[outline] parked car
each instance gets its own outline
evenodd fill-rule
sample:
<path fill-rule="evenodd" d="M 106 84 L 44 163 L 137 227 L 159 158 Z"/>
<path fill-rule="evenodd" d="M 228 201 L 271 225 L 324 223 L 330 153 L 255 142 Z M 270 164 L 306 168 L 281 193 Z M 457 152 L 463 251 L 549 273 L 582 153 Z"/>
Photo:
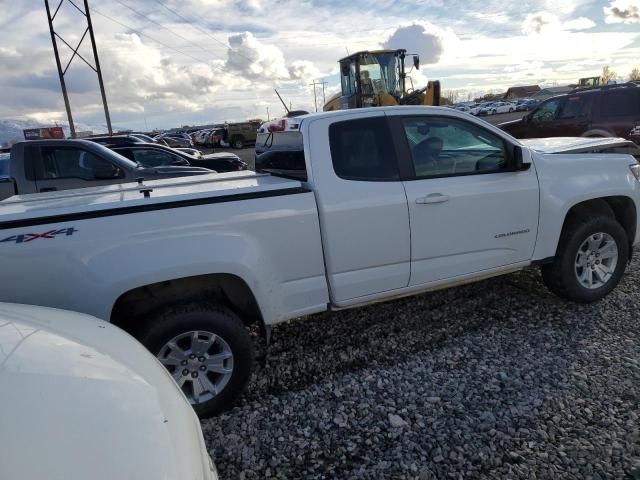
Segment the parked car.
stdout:
<path fill-rule="evenodd" d="M 147 141 L 137 135 L 106 135 L 92 136 L 86 137 L 82 140 L 90 141 L 104 145 L 121 145 L 141 143 L 147 143 Z"/>
<path fill-rule="evenodd" d="M 145 134 L 134 133 L 130 135 L 130 136 L 138 138 L 142 140 L 147 143 L 156 143 L 155 140 L 151 137 Z"/>
<path fill-rule="evenodd" d="M 484 109 L 489 105 L 493 103 L 494 102 L 482 102 L 471 108 L 468 113 L 469 113 L 475 116 L 478 116 L 480 111 Z"/>
<path fill-rule="evenodd" d="M 216 480 L 218 476 L 207 451 L 198 419 L 184 395 L 167 372 L 148 351 L 132 337 L 113 325 L 84 314 L 35 306 L 0 303 L 0 446 L 0 479 L 5 480 L 45 479 L 67 480 L 108 480 L 121 479 L 154 480 L 167 477 L 168 471 L 176 479 Z"/>
<path fill-rule="evenodd" d="M 621 84 L 580 91 L 555 97 L 543 102 L 520 120 L 499 124 L 501 128 L 517 138 L 563 137 L 572 136 L 597 137 L 621 137 L 630 139 L 632 130 L 640 123 L 640 86 L 632 84 Z"/>
<path fill-rule="evenodd" d="M 240 149 L 246 146 L 255 144 L 257 134 L 257 130 L 260 125 L 256 122 L 242 122 L 240 123 L 230 123 L 225 125 L 224 130 L 223 137 L 220 141 L 220 144 L 224 143 L 229 145 L 236 149 Z"/>
<path fill-rule="evenodd" d="M 470 113 L 473 108 L 475 108 L 475 105 L 459 105 L 454 107 L 457 110 L 463 112 Z"/>
<path fill-rule="evenodd" d="M 211 128 L 206 130 L 201 130 L 193 134 L 193 142 L 197 145 L 208 145 L 209 143 L 209 136 L 212 132 Z"/>
<path fill-rule="evenodd" d="M 219 153 L 207 154 L 190 160 L 191 165 L 210 169 L 221 173 L 225 172 L 247 170 L 248 166 L 246 162 L 242 161 L 237 155 L 229 152 L 221 152 Z"/>
<path fill-rule="evenodd" d="M 264 333 L 267 345 L 274 325 L 292 319 L 458 285 L 541 265 L 543 283 L 553 292 L 572 301 L 587 303 L 602 299 L 616 287 L 640 238 L 640 165 L 628 154 L 561 153 L 556 146 L 529 148 L 498 128 L 472 116 L 448 108 L 403 106 L 326 112 L 265 126 L 263 134 L 273 137 L 262 146 L 302 143 L 303 161 L 270 162 L 270 176 L 248 171 L 196 178 L 156 180 L 146 198 L 135 184 L 17 197 L 0 202 L 0 301 L 32 303 L 76 310 L 108 320 L 132 333 L 168 368 L 200 415 L 209 416 L 229 406 L 242 391 L 251 374 L 255 350 L 248 328 Z M 582 141 L 592 149 L 600 148 L 598 139 L 577 139 L 570 148 Z"/>
<path fill-rule="evenodd" d="M 186 134 L 167 134 L 165 135 L 161 135 L 156 139 L 164 141 L 169 147 L 177 148 L 175 147 L 186 148 L 191 148 L 194 146 L 194 142 L 190 136 Z"/>
<path fill-rule="evenodd" d="M 240 160 L 238 156 L 232 153 L 220 153 L 205 155 L 193 156 L 179 150 L 157 145 L 135 145 L 137 146 L 120 147 L 114 148 L 115 151 L 126 157 L 147 167 L 155 167 L 169 165 L 189 166 L 190 169 L 199 170 L 206 170 L 207 173 L 211 173 L 247 170 L 247 164 Z"/>
<path fill-rule="evenodd" d="M 629 135 L 629 139 L 634 142 L 638 145 L 640 145 L 640 123 L 638 126 L 634 127 L 631 131 Z"/>
<path fill-rule="evenodd" d="M 532 99 L 525 99 L 517 102 L 516 107 L 516 111 L 529 111 L 536 107 L 538 103 L 536 100 Z"/>
<path fill-rule="evenodd" d="M 0 180 L 0 200 L 17 195 L 92 187 L 133 182 L 140 178 L 147 180 L 169 177 L 178 177 L 213 173 L 208 170 L 194 167 L 166 166 L 145 167 L 98 143 L 84 140 L 38 140 L 17 143 L 13 146 L 8 163 L 9 176 Z M 143 143 L 137 143 L 144 148 L 163 148 L 158 145 Z"/>
<path fill-rule="evenodd" d="M 500 113 L 509 113 L 515 111 L 515 104 L 508 102 L 493 102 L 483 107 L 479 110 L 478 115 L 492 115 Z"/>
<path fill-rule="evenodd" d="M 8 153 L 0 153 L 0 178 L 5 177 L 9 175 L 9 162 L 10 154 Z"/>
<path fill-rule="evenodd" d="M 221 146 L 221 141 L 223 141 L 226 132 L 224 128 L 216 128 L 210 132 L 208 140 L 208 145 L 213 148 Z"/>
<path fill-rule="evenodd" d="M 173 149 L 187 154 L 194 157 L 199 158 L 203 155 L 201 151 L 195 148 L 177 148 Z"/>
<path fill-rule="evenodd" d="M 306 179 L 306 173 L 303 140 L 299 129 L 300 125 L 300 120 L 296 118 L 283 118 L 264 123 L 259 127 L 255 149 L 255 172 L 273 173 L 295 179 Z"/>

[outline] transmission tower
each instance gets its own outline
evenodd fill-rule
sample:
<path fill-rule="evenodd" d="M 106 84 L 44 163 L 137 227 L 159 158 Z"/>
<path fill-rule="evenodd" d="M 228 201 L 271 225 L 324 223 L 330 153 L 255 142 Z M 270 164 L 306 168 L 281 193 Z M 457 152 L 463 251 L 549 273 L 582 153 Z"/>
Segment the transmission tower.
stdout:
<path fill-rule="evenodd" d="M 76 133 L 69 101 L 68 93 L 66 87 L 65 76 L 76 56 L 86 63 L 97 75 L 109 135 L 112 135 L 112 128 L 100 65 L 97 51 L 88 2 L 88 0 L 83 0 L 84 5 L 84 9 L 80 8 L 73 0 L 60 0 L 52 15 L 48 0 L 44 0 L 57 68 L 72 138 L 76 138 Z M 75 48 L 71 45 L 55 30 L 54 21 L 62 6 L 66 2 L 70 4 L 83 15 L 86 21 L 84 32 Z M 79 51 L 88 33 L 89 34 L 93 55 L 93 64 L 83 57 Z M 63 70 L 62 68 L 57 41 L 59 40 L 73 53 Z"/>
<path fill-rule="evenodd" d="M 321 81 L 314 80 L 312 84 L 309 84 L 309 86 L 313 86 L 314 96 L 314 105 L 316 113 L 318 111 L 317 98 L 317 92 L 316 88 L 319 86 L 323 87 L 322 88 L 322 96 L 323 106 L 326 102 L 325 95 L 325 86 L 329 83 L 323 80 Z"/>

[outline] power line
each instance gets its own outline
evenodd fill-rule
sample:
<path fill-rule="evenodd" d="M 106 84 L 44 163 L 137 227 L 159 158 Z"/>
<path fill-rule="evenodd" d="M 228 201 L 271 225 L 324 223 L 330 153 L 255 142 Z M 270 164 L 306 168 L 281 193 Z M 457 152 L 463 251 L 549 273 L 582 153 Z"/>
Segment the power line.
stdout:
<path fill-rule="evenodd" d="M 208 50 L 189 39 L 185 37 L 164 25 L 154 20 L 148 16 L 138 11 L 120 0 L 115 0 L 116 2 L 135 13 L 137 15 L 144 18 L 148 21 L 168 31 L 177 37 L 208 53 Z"/>
<path fill-rule="evenodd" d="M 165 4 L 159 0 L 154 0 L 154 1 L 177 17 L 183 20 L 193 28 L 199 31 L 207 36 L 216 42 L 222 45 L 226 48 L 232 48 L 229 44 L 222 41 L 213 36 L 208 32 L 200 27 L 191 20 L 185 17 Z M 234 49 L 234 53 L 243 58 L 252 62 L 255 60 L 244 55 Z"/>
<path fill-rule="evenodd" d="M 162 42 L 151 36 L 112 17 L 94 8 L 92 10 L 99 15 L 123 27 L 136 33 L 141 36 L 145 37 L 166 48 L 176 52 L 195 61 L 207 64 L 209 61 L 201 59 L 186 53 L 175 48 Z M 221 67 L 212 63 L 211 67 L 224 71 L 226 71 Z"/>

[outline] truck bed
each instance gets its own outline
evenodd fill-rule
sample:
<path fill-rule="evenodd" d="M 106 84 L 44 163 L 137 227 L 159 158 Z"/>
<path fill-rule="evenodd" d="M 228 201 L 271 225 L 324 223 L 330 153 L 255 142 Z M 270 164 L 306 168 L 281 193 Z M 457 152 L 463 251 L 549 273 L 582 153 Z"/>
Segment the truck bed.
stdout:
<path fill-rule="evenodd" d="M 171 208 L 170 203 L 179 206 L 197 205 L 201 203 L 211 203 L 214 198 L 220 197 L 228 202 L 231 195 L 237 200 L 290 193 L 295 190 L 303 191 L 300 182 L 248 171 L 217 174 L 166 179 L 137 183 L 131 183 L 62 191 L 23 195 L 17 195 L 0 202 L 0 228 L 11 228 L 15 226 L 48 223 L 55 220 L 49 217 L 79 213 L 91 213 L 92 217 L 100 216 L 99 212 L 110 212 L 116 209 L 121 210 L 141 211 L 153 209 L 152 204 L 162 209 Z M 144 190 L 151 190 L 145 199 Z"/>
<path fill-rule="evenodd" d="M 141 186 L 136 183 L 18 196 L 0 202 L 0 264 L 0 300 L 70 309 L 110 320 L 116 300 L 128 291 L 159 282 L 221 274 L 237 278 L 252 288 L 264 322 L 270 324 L 327 309 L 328 297 L 315 195 L 297 181 L 246 171 L 146 182 Z M 152 189 L 147 198 L 140 190 Z"/>

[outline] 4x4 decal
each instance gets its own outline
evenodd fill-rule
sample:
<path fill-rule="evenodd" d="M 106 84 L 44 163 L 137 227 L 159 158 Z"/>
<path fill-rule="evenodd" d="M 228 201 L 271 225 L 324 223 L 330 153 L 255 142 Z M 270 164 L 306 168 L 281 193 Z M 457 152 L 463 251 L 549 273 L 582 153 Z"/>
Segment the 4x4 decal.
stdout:
<path fill-rule="evenodd" d="M 4 239 L 0 240 L 0 243 L 13 243 L 17 244 L 30 242 L 39 239 L 53 239 L 57 236 L 63 235 L 70 236 L 79 231 L 73 227 L 66 228 L 54 230 L 42 233 L 27 233 L 23 234 L 13 235 Z"/>

